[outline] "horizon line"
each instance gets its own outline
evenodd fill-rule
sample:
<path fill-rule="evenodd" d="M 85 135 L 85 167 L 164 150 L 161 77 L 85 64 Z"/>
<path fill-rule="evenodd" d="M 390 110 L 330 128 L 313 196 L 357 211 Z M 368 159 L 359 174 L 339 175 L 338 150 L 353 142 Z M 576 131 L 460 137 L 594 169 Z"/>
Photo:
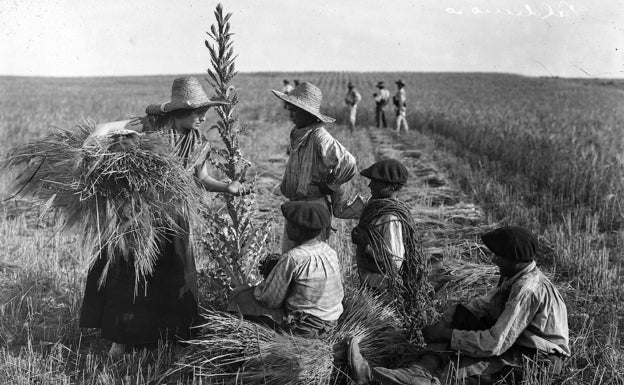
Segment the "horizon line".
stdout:
<path fill-rule="evenodd" d="M 621 71 L 620 77 L 612 76 L 608 73 L 592 75 L 588 74 L 577 76 L 549 75 L 529 75 L 520 73 L 491 71 L 425 71 L 403 70 L 396 70 L 386 71 L 382 70 L 366 71 L 306 70 L 260 70 L 256 71 L 237 71 L 240 75 L 251 74 L 297 74 L 342 73 L 365 74 L 391 74 L 395 73 L 424 74 L 489 74 L 518 76 L 530 78 L 548 78 L 579 79 L 605 79 L 624 80 L 624 71 Z M 13 74 L 0 74 L 0 78 L 37 78 L 60 79 L 112 78 L 154 77 L 203 76 L 204 75 L 208 76 L 208 72 L 191 72 L 187 73 L 172 73 L 150 74 L 132 74 L 110 75 L 78 75 L 74 76 L 60 75 L 35 75 Z"/>

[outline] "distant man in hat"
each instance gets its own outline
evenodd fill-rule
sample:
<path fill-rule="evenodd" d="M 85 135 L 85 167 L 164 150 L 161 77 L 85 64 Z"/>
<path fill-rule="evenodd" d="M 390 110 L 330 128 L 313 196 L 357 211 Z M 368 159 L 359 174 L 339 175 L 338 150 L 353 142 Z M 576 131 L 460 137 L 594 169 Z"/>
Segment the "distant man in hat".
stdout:
<path fill-rule="evenodd" d="M 500 279 L 497 287 L 483 297 L 475 299 L 464 305 L 451 306 L 444 314 L 439 323 L 425 328 L 423 334 L 430 350 L 423 351 L 419 359 L 410 366 L 397 369 L 371 368 L 359 352 L 359 338 L 352 339 L 349 351 L 349 363 L 358 384 L 366 384 L 373 380 L 386 384 L 444 384 L 455 378 L 463 384 L 485 384 L 492 383 L 505 376 L 522 376 L 522 369 L 529 359 L 537 364 L 537 369 L 545 375 L 558 374 L 562 368 L 562 360 L 570 355 L 567 314 L 566 306 L 557 288 L 537 267 L 534 259 L 539 245 L 535 236 L 526 228 L 515 226 L 507 226 L 482 234 L 481 238 L 486 246 L 494 255 L 492 261 L 499 267 Z"/>
<path fill-rule="evenodd" d="M 290 118 L 295 126 L 290 133 L 289 157 L 280 186 L 281 193 L 291 201 L 310 201 L 324 204 L 331 213 L 330 197 L 334 197 L 331 203 L 336 204 L 341 193 L 341 185 L 349 181 L 357 172 L 355 159 L 343 145 L 330 135 L 324 127 L 324 123 L 329 123 L 336 120 L 323 114 L 319 111 L 322 98 L 322 94 L 319 88 L 308 82 L 303 82 L 288 95 L 278 91 L 271 90 L 277 97 L 285 102 L 290 113 Z M 282 251 L 286 252 L 294 246 L 293 241 L 289 238 L 287 233 L 283 236 Z M 325 230 L 318 234 L 322 241 L 328 239 L 331 227 L 329 223 Z"/>
<path fill-rule="evenodd" d="M 352 231 L 352 240 L 356 247 L 356 260 L 361 284 L 370 288 L 384 295 L 388 295 L 387 290 L 396 288 L 402 278 L 399 273 L 406 257 L 412 262 L 423 263 L 416 241 L 417 236 L 413 219 L 408 205 L 398 200 L 398 194 L 408 180 L 408 172 L 405 166 L 396 160 L 392 159 L 385 159 L 377 162 L 359 173 L 370 180 L 369 187 L 371 192 L 371 196 L 362 213 L 358 224 Z"/>
<path fill-rule="evenodd" d="M 407 98 L 405 88 L 405 84 L 401 79 L 395 82 L 397 86 L 397 91 L 393 98 L 393 102 L 395 106 L 396 115 L 395 132 L 400 133 L 402 128 L 404 128 L 406 132 L 410 130 L 406 118 L 406 104 Z"/>
<path fill-rule="evenodd" d="M 347 106 L 349 117 L 349 128 L 352 133 L 355 129 L 356 121 L 357 109 L 357 105 L 361 99 L 361 95 L 356 89 L 353 83 L 349 81 L 348 85 L 348 91 L 345 98 L 345 103 Z"/>
<path fill-rule="evenodd" d="M 290 239 L 295 243 L 295 247 L 283 254 L 265 279 L 254 288 L 241 287 L 232 292 L 228 306 L 228 311 L 238 311 L 249 318 L 280 327 L 301 336 L 314 338 L 322 336 L 334 328 L 343 310 L 342 303 L 344 292 L 339 262 L 336 252 L 326 243 L 318 240 L 317 236 L 330 224 L 330 213 L 325 205 L 313 202 L 295 201 L 282 204 L 281 209 L 286 221 L 286 231 Z"/>
<path fill-rule="evenodd" d="M 375 110 L 376 128 L 387 128 L 387 122 L 385 114 L 385 108 L 388 103 L 390 99 L 390 95 L 389 90 L 385 88 L 385 85 L 383 81 L 380 81 L 376 86 L 379 90 L 379 92 L 373 94 L 375 101 Z"/>

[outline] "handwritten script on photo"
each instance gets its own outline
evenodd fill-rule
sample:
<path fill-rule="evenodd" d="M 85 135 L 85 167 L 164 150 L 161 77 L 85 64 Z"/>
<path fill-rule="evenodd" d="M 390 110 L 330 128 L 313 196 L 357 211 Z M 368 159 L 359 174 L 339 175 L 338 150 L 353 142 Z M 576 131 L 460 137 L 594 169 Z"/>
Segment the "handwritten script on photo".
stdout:
<path fill-rule="evenodd" d="M 447 13 L 457 15 L 496 15 L 522 17 L 534 17 L 543 19 L 554 18 L 562 18 L 578 16 L 577 10 L 572 3 L 565 1 L 561 1 L 557 3 L 552 3 L 544 2 L 533 5 L 527 3 L 512 7 L 484 6 L 461 7 L 455 8 L 450 7 L 445 9 Z"/>

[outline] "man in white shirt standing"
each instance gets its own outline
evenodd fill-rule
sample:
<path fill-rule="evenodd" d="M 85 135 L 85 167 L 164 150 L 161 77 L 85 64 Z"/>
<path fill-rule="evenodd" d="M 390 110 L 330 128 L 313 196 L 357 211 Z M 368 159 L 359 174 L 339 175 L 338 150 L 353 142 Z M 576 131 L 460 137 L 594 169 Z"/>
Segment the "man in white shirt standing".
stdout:
<path fill-rule="evenodd" d="M 395 131 L 400 134 L 402 127 L 407 132 L 409 131 L 409 127 L 406 118 L 406 104 L 407 98 L 405 88 L 405 84 L 401 79 L 395 82 L 398 88 L 393 100 L 395 106 L 396 114 L 396 122 Z"/>
<path fill-rule="evenodd" d="M 361 99 L 361 95 L 355 88 L 354 84 L 350 81 L 348 84 L 348 90 L 347 94 L 345 98 L 345 103 L 347 106 L 349 117 L 349 128 L 352 133 L 355 129 L 357 110 L 357 105 Z"/>

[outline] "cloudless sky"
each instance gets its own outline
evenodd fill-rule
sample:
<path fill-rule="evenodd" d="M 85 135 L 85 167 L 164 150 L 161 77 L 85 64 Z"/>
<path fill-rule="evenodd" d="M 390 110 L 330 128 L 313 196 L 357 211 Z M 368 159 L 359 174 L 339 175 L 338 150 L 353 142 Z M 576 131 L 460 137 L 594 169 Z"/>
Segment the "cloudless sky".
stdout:
<path fill-rule="evenodd" d="M 538 76 L 555 75 L 573 77 L 624 77 L 624 0 L 573 0 L 567 1 L 505 0 L 232 0 L 223 2 L 226 11 L 234 13 L 232 18 L 238 69 L 242 71 L 452 71 L 507 72 Z M 204 72 L 209 64 L 208 52 L 204 45 L 205 33 L 214 21 L 213 11 L 218 1 L 201 0 L 0 0 L 0 75 L 79 76 L 174 74 Z"/>

